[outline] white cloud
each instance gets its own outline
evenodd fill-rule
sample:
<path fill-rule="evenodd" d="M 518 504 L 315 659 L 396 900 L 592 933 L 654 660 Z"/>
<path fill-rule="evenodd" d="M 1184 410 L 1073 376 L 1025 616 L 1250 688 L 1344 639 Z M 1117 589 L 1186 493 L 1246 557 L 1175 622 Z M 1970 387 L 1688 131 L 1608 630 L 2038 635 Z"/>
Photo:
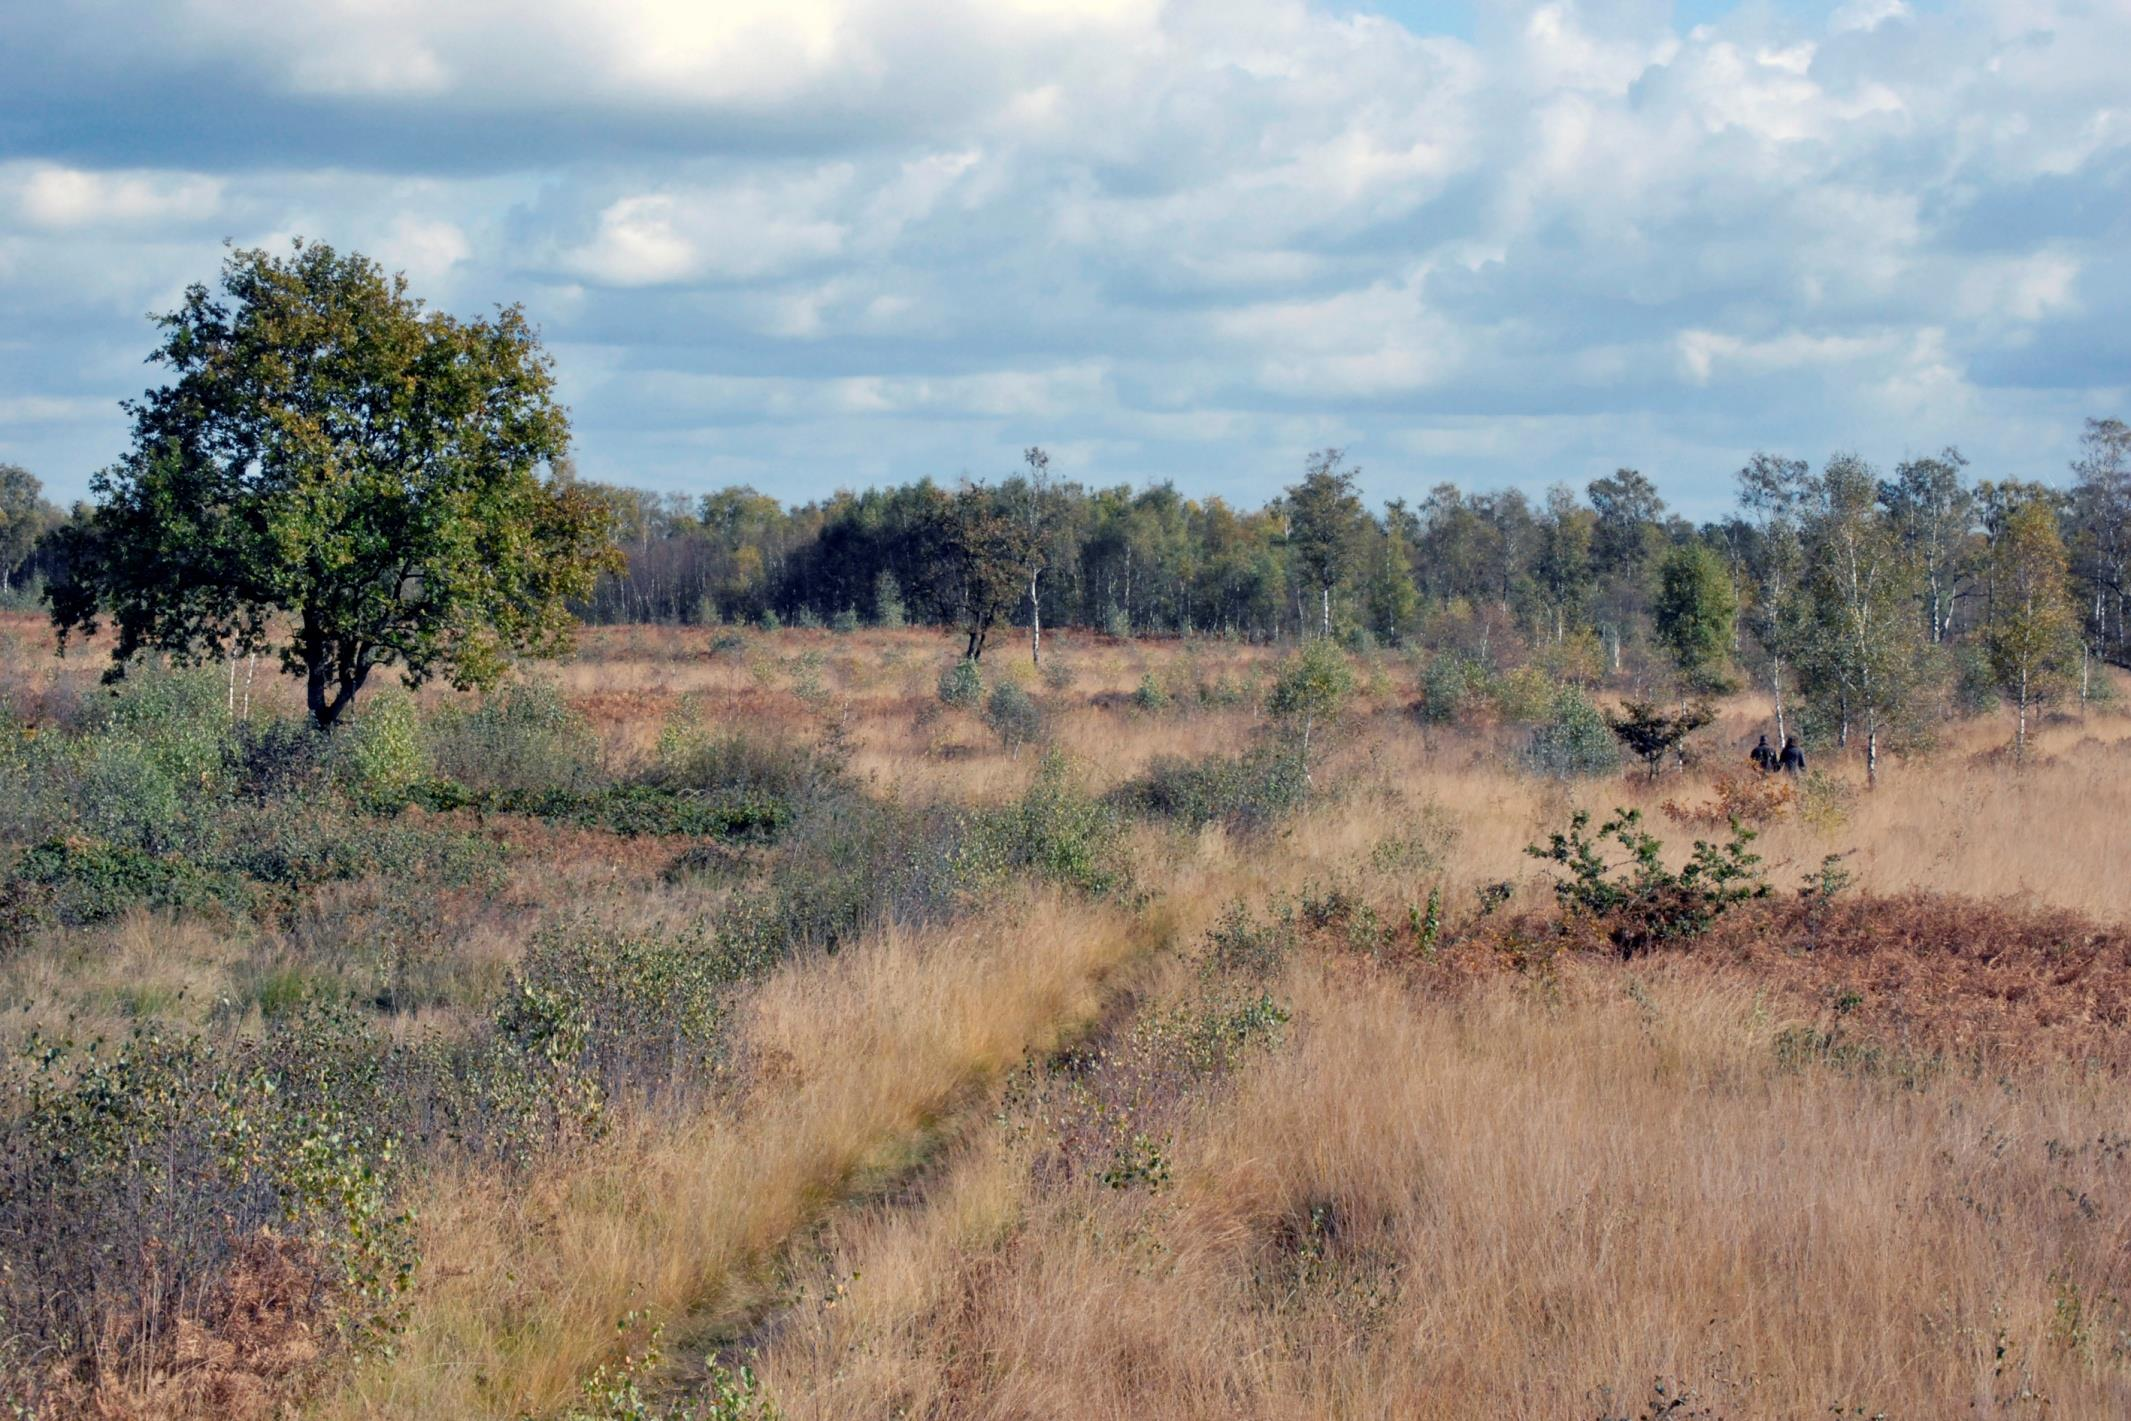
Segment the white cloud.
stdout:
<path fill-rule="evenodd" d="M 1831 16 L 1830 27 L 1834 32 L 1870 31 L 1891 20 L 1910 17 L 1911 11 L 1905 0 L 1848 0 Z"/>
<path fill-rule="evenodd" d="M 20 348 L 65 352 L 82 324 L 98 344 L 72 366 L 101 399 L 112 351 L 146 345 L 138 313 L 213 270 L 224 231 L 247 243 L 295 231 L 372 251 L 445 303 L 525 300 L 557 346 L 587 440 L 613 439 L 617 469 L 697 438 L 680 473 L 707 477 L 712 427 L 788 418 L 821 426 L 775 447 L 866 451 L 852 467 L 939 472 L 958 440 L 1041 438 L 1165 472 L 1287 462 L 1284 440 L 1370 439 L 1410 465 L 1470 457 L 1481 475 L 1523 457 L 1490 429 L 1549 430 L 1533 459 L 1598 457 L 1602 429 L 1721 471 L 1724 438 L 1798 446 L 1987 439 L 1997 416 L 2024 438 L 2075 399 L 2120 388 L 2131 291 L 2116 275 L 2131 151 L 2120 55 L 2131 50 L 2131 9 L 2083 0 L 1850 0 L 1834 10 L 1746 4 L 1684 32 L 1659 0 L 1489 0 L 1472 40 L 1427 35 L 1320 0 L 368 0 L 307 7 L 218 0 L 79 0 L 128 74 L 207 77 L 260 110 L 244 133 L 167 161 L 26 158 L 1 167 L 0 326 L 34 333 Z M 0 345 L 0 392 L 37 374 Z"/>
<path fill-rule="evenodd" d="M 143 171 L 92 171 L 39 163 L 15 169 L 11 182 L 0 176 L 0 188 L 14 187 L 14 205 L 29 226 L 61 230 L 122 224 L 196 222 L 214 216 L 220 206 L 224 184 L 217 178 L 198 174 Z"/>

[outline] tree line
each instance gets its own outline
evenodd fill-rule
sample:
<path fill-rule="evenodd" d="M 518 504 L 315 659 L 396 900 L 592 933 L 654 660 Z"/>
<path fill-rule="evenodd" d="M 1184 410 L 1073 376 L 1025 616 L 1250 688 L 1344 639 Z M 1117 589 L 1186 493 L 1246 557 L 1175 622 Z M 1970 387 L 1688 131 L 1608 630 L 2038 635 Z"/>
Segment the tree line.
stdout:
<path fill-rule="evenodd" d="M 47 602 L 62 634 L 115 625 L 117 666 L 141 652 L 188 660 L 270 653 L 306 679 L 314 718 L 330 726 L 376 669 L 485 686 L 515 657 L 559 649 L 572 621 L 954 626 L 972 662 L 1008 633 L 1041 659 L 1043 627 L 1425 646 L 1488 668 L 1538 662 L 1561 682 L 1705 695 L 1745 681 L 1768 693 L 1780 735 L 1861 746 L 1875 774 L 1880 750 L 1957 711 L 2010 703 L 2022 748 L 2034 710 L 2065 694 L 2102 690 L 2097 664 L 2131 665 L 2131 427 L 2090 419 L 2067 485 L 1971 478 L 1955 449 L 1879 470 L 1846 453 L 1822 464 L 1759 453 L 1737 472 L 1734 510 L 1699 526 L 1670 511 L 1649 478 L 1626 467 L 1576 490 L 1467 492 L 1449 483 L 1369 509 L 1342 450 L 1310 454 L 1297 481 L 1258 509 L 1184 496 L 1171 484 L 1096 487 L 1057 477 L 1039 447 L 1007 478 L 869 488 L 791 507 L 748 487 L 683 498 L 575 479 L 548 358 L 517 307 L 467 322 L 430 310 L 368 258 L 300 242 L 289 256 L 232 251 L 217 291 L 199 284 L 159 324 L 168 384 L 132 401 L 133 447 L 93 481 L 95 500 L 60 514 L 27 470 L 0 464 L 0 598 Z"/>
<path fill-rule="evenodd" d="M 981 656 L 1000 627 L 1026 628 L 1039 655 L 1041 627 L 1077 626 L 1121 634 L 1214 634 L 1261 640 L 1328 634 L 1383 643 L 1454 643 L 1486 659 L 1541 654 L 1579 679 L 1669 672 L 1699 691 L 1748 680 L 1772 697 L 1779 732 L 1877 748 L 1935 710 L 2002 696 L 2016 708 L 2022 742 L 2033 709 L 2064 692 L 2093 693 L 2098 664 L 2131 665 L 2131 429 L 2117 419 L 2090 420 L 2068 485 L 1972 478 L 1957 449 L 1879 469 L 1847 453 L 1822 464 L 1758 453 L 1737 474 L 1734 510 L 1699 526 L 1671 512 L 1649 479 L 1631 468 L 1532 500 L 1517 490 L 1471 493 L 1449 484 L 1369 510 L 1341 450 L 1311 455 L 1298 482 L 1258 509 L 1184 496 L 1172 485 L 1095 487 L 1054 478 L 1040 448 L 1009 478 L 847 491 L 790 507 L 747 487 L 691 499 L 602 485 L 626 565 L 602 577 L 581 611 L 593 621 L 928 623 L 961 627 L 966 655 Z"/>

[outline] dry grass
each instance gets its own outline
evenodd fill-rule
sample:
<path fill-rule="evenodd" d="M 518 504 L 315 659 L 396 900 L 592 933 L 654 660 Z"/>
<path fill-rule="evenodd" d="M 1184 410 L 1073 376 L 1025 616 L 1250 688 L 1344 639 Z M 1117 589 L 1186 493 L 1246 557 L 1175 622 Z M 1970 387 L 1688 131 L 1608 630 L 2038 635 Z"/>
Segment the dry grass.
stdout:
<path fill-rule="evenodd" d="M 1680 973 L 1625 990 L 1615 972 L 1576 981 L 1556 1000 L 1505 982 L 1457 1006 L 1414 996 L 1387 977 L 1303 968 L 1290 984 L 1298 1036 L 1184 1133 L 1173 1191 L 1114 1191 L 1097 1183 L 1041 1188 L 1011 1132 L 975 1144 L 930 1207 L 847 1218 L 797 1282 L 801 1301 L 760 1362 L 793 1417 L 1632 1416 L 1660 1375 L 1722 1416 L 2122 1416 L 2131 1400 L 2122 1304 L 2131 1221 L 2131 1143 L 2116 1081 L 2046 1071 L 2018 1083 L 1951 1077 L 1930 1083 L 1785 1065 L 1775 1046 L 1784 1025 L 1745 991 Z"/>
<path fill-rule="evenodd" d="M 540 1171 L 518 1189 L 483 1180 L 441 1180 L 423 1208 L 427 1285 L 417 1298 L 404 1347 L 320 1408 L 324 1416 L 509 1417 L 552 1410 L 572 1395 L 577 1379 L 610 1353 L 618 1321 L 631 1312 L 692 1316 L 698 1324 L 741 1313 L 759 1298 L 762 1267 L 793 1232 L 880 1169 L 896 1166 L 965 1091 L 1094 1015 L 1103 979 L 1152 945 L 1153 925 L 1051 898 L 1036 898 L 972 926 L 925 936 L 899 935 L 788 971 L 762 989 L 744 1033 L 747 1052 L 765 1064 L 747 1100 L 730 1116 L 673 1127 L 626 1130 L 585 1155 Z"/>
<path fill-rule="evenodd" d="M 789 1417 L 1639 1417 L 1659 1376 L 1719 1417 L 2131 1415 L 2131 1121 L 2119 1074 L 2051 1059 L 2063 1042 L 2115 1061 L 2123 1025 L 2080 1005 L 2086 984 L 2055 980 L 2039 937 L 2019 962 L 1941 951 L 1943 932 L 1905 959 L 1852 916 L 1841 949 L 1803 964 L 1769 941 L 1634 968 L 1583 960 L 1537 980 L 1490 969 L 1448 983 L 1309 948 L 1276 988 L 1296 1014 L 1288 1042 L 1166 1123 L 1174 1186 L 1120 1190 L 1035 1169 L 1049 1123 L 1038 1109 L 999 1109 L 985 1083 L 1099 1015 L 1121 969 L 1202 932 L 1222 906 L 1339 882 L 1393 918 L 1439 889 L 1462 927 L 1483 884 L 1515 883 L 1515 910 L 1545 907 L 1547 877 L 1522 851 L 1580 807 L 1638 806 L 1681 849 L 1661 802 L 1709 798 L 1713 772 L 1743 763 L 1761 708 L 1732 701 L 1691 775 L 1559 786 L 1518 772 L 1514 731 L 1421 731 L 1411 664 L 1385 656 L 1319 778 L 1320 801 L 1263 838 L 1145 833 L 1133 853 L 1151 907 L 1018 898 L 950 929 L 901 934 L 789 968 L 750 999 L 735 1090 L 714 1116 L 623 1122 L 603 1143 L 517 1178 L 442 1178 L 421 1199 L 424 1275 L 404 1344 L 319 1403 L 329 1417 L 512 1417 L 558 1411 L 638 1309 L 711 1337 L 769 1314 L 750 1338 Z M 2131 923 L 2120 846 L 2131 811 L 2131 716 L 2100 712 L 2043 726 L 2031 764 L 2007 763 L 2002 722 L 1956 726 L 1933 755 L 1889 764 L 1877 794 L 1839 757 L 1824 766 L 1849 791 L 1771 823 L 1760 845 L 1782 890 L 1838 851 L 1865 889 L 2002 899 L 1978 931 L 2028 935 L 2045 907 Z M 595 630 L 578 659 L 550 670 L 620 761 L 648 754 L 685 698 L 705 720 L 812 737 L 839 723 L 877 791 L 993 802 L 1020 792 L 1032 769 L 933 691 L 954 646 L 935 632 L 746 634 L 747 648 L 713 653 L 711 631 Z M 1164 756 L 1233 752 L 1264 726 L 1249 705 L 1136 710 L 1138 684 L 1263 683 L 1275 652 L 1066 636 L 1051 647 L 1071 685 L 1043 691 L 1055 734 L 1102 791 Z M 494 902 L 440 921 L 469 973 L 501 975 L 530 931 L 566 916 L 655 926 L 717 911 L 715 891 L 661 883 L 659 854 L 594 833 L 514 825 L 511 881 Z M 116 1027 L 136 1011 L 128 992 L 211 994 L 253 950 L 188 920 L 133 918 L 97 945 L 65 939 L 9 970 Z M 2088 1015 L 1983 1073 L 1795 1046 L 1853 988 L 1866 998 L 1848 1026 L 1901 1034 L 1938 1004 L 1962 1002 L 2002 1046 L 2046 1008 Z M 85 692 L 94 664 L 43 659 L 28 625 L 8 622 L 10 675 L 54 701 Z M 914 1196 L 885 1202 L 876 1189 L 951 1134 L 954 1143 Z M 1136 979 L 1140 1012 L 1160 1011 L 1194 979 L 1171 964 Z M 352 889 L 317 910 L 353 921 L 391 912 Z M 1011 643 L 986 668 L 1039 684 Z"/>

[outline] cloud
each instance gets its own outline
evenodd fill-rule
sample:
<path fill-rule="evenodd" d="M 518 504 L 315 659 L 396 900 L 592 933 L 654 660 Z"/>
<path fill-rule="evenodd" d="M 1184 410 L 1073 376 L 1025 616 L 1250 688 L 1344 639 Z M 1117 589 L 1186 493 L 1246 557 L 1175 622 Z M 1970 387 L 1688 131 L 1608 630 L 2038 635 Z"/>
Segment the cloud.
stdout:
<path fill-rule="evenodd" d="M 1302 0 L 630 0 L 382 0 L 314 7 L 217 0 L 84 0 L 24 16 L 0 65 L 0 393 L 84 409 L 132 392 L 148 311 L 215 269 L 223 236 L 248 243 L 298 232 L 375 253 L 453 310 L 522 299 L 554 346 L 590 472 L 693 486 L 741 469 L 805 496 L 850 479 L 952 472 L 1039 440 L 1079 450 L 1103 479 L 1166 476 L 1251 498 L 1279 486 L 1307 447 L 1349 441 L 1387 491 L 1448 476 L 1533 483 L 1637 462 L 1689 500 L 1715 495 L 1745 449 L 1967 445 L 1978 461 L 2061 462 L 2084 413 L 2122 412 L 2131 284 L 2116 274 L 2131 227 L 2131 108 L 2121 90 L 2131 11 L 2074 0 L 1854 0 L 1828 7 L 1744 4 L 1685 29 L 1662 0 L 1503 0 L 1480 7 L 1470 35 L 1421 34 L 1383 16 Z M 121 423 L 75 416 L 11 435 L 68 491 L 116 450 Z"/>
<path fill-rule="evenodd" d="M 0 187 L 13 186 L 13 203 L 23 221 L 31 227 L 57 231 L 124 224 L 191 223 L 215 216 L 220 207 L 223 183 L 214 177 L 196 174 L 137 171 L 88 171 L 48 164 L 32 164 L 16 169 L 11 180 L 0 175 Z"/>

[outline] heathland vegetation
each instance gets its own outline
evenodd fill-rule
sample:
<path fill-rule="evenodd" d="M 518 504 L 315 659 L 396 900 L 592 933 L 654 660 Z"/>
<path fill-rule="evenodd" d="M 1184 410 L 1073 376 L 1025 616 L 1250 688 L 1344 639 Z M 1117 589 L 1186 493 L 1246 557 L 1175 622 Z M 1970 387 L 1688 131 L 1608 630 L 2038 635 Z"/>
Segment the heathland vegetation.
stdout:
<path fill-rule="evenodd" d="M 791 509 L 743 489 L 684 503 L 574 481 L 539 342 L 516 315 L 449 321 L 363 260 L 308 246 L 287 259 L 242 252 L 163 324 L 168 385 L 135 405 L 135 444 L 71 513 L 1 468 L 0 867 L 0 1401 L 23 1417 L 1463 1417 L 2122 1416 L 2131 1406 L 2131 904 L 2122 887 L 2131 723 L 2119 700 L 2131 531 L 2131 432 L 2095 421 L 2069 488 L 1968 479 L 1953 452 L 1881 475 L 1854 458 L 1751 461 L 1734 518 L 1690 527 L 1630 470 L 1543 500 L 1444 489 L 1370 512 L 1336 451 L 1263 510 L 1056 481 L 1040 449 L 999 484 L 911 485 Z M 1763 773 L 1748 755 L 1760 735 L 1800 742 L 1798 772 Z"/>

